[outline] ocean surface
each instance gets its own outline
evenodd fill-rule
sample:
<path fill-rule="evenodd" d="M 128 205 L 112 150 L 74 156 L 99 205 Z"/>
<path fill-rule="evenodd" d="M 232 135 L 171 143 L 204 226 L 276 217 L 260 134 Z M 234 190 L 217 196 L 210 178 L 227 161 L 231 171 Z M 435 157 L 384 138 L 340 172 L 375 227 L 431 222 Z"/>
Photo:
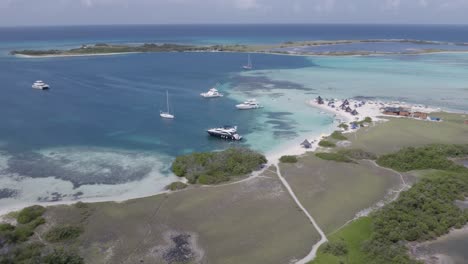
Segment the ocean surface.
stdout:
<path fill-rule="evenodd" d="M 340 98 L 356 96 L 410 102 L 460 111 L 468 111 L 468 53 L 446 53 L 426 55 L 399 55 L 356 57 L 316 57 L 251 54 L 254 70 L 248 72 L 240 70 L 248 55 L 237 53 L 158 53 L 56 58 L 17 58 L 7 54 L 13 49 L 32 49 L 67 48 L 100 42 L 111 43 L 135 43 L 158 42 L 206 44 L 223 43 L 276 43 L 299 40 L 376 39 L 415 39 L 454 42 L 468 42 L 468 26 L 428 26 L 298 25 L 228 25 L 168 26 L 112 26 L 0 28 L 0 78 L 2 85 L 0 96 L 0 210 L 32 203 L 93 199 L 97 200 L 124 199 L 154 194 L 175 179 L 168 168 L 175 156 L 196 151 L 220 150 L 232 146 L 247 146 L 267 154 L 279 151 L 306 138 L 332 131 L 336 124 L 333 116 L 306 105 L 305 101 L 319 96 Z M 245 140 L 239 144 L 210 138 L 205 129 L 226 124 L 237 125 Z M 248 98 L 255 98 L 266 107 L 253 111 L 238 111 L 234 105 Z M 224 98 L 204 99 L 198 95 L 219 82 Z M 162 121 L 158 112 L 165 108 L 166 90 L 176 119 Z M 30 85 L 40 78 L 51 85 L 51 91 L 34 91 Z M 382 49 L 396 49 L 391 45 Z"/>

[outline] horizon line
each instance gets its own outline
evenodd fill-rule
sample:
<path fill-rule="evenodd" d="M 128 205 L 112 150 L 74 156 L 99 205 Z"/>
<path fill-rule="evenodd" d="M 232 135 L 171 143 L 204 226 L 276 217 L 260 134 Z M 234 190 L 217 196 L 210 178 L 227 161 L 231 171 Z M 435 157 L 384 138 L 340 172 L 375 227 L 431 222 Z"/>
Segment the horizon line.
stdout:
<path fill-rule="evenodd" d="M 58 27 L 83 27 L 90 26 L 88 27 L 97 26 L 243 26 L 268 25 L 296 25 L 300 26 L 313 25 L 325 25 L 357 26 L 361 25 L 372 26 L 403 26 L 407 25 L 424 26 L 468 26 L 468 23 L 400 23 L 349 23 L 343 22 L 311 23 L 298 23 L 294 22 L 288 23 L 263 23 L 258 22 L 254 23 L 135 23 L 121 24 L 117 23 L 113 24 L 64 24 L 60 25 L 56 24 L 32 25 L 24 24 L 26 25 L 18 25 L 0 26 L 0 28 L 23 28 Z"/>

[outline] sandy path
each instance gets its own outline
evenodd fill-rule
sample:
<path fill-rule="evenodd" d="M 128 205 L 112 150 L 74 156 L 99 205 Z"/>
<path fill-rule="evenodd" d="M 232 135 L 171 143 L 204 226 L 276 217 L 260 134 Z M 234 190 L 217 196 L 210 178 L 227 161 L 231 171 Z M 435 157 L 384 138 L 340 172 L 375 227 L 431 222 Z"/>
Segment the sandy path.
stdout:
<path fill-rule="evenodd" d="M 319 234 L 320 234 L 321 238 L 316 244 L 314 244 L 311 250 L 308 255 L 307 255 L 302 259 L 297 261 L 296 264 L 304 264 L 309 262 L 313 260 L 316 256 L 317 251 L 319 247 L 327 241 L 326 235 L 324 233 L 310 214 L 304 207 L 299 200 L 292 189 L 289 184 L 286 180 L 282 175 L 279 166 L 279 165 L 277 161 L 274 165 L 276 166 L 277 170 L 277 174 L 282 183 L 288 191 L 291 196 L 295 202 L 302 211 L 307 217 Z"/>

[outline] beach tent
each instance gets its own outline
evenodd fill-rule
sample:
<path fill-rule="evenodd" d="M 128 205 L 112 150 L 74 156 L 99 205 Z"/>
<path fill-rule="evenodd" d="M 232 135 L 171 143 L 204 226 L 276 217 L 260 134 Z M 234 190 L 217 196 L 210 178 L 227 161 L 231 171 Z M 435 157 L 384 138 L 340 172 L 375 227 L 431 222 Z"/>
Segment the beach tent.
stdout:
<path fill-rule="evenodd" d="M 306 138 L 300 145 L 304 147 L 305 148 L 311 148 L 312 145 Z"/>
<path fill-rule="evenodd" d="M 317 99 L 316 98 L 318 104 L 324 104 L 324 102 L 322 98 L 320 97 L 322 96 L 318 96 Z"/>

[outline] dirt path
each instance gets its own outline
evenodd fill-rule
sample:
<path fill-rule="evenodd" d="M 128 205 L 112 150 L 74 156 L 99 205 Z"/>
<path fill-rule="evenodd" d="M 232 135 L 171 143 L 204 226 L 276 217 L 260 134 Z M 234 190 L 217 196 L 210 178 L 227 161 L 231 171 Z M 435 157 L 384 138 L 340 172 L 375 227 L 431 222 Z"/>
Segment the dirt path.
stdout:
<path fill-rule="evenodd" d="M 327 240 L 326 236 L 314 219 L 301 203 L 288 183 L 281 173 L 278 162 L 277 161 L 274 165 L 276 166 L 277 170 L 277 174 L 282 183 L 288 191 L 290 195 L 293 199 L 297 205 L 307 217 L 317 231 L 320 235 L 321 239 L 315 244 L 313 246 L 311 250 L 308 255 L 307 255 L 302 259 L 297 261 L 296 264 L 304 264 L 309 262 L 313 260 L 316 256 L 317 251 L 319 247 L 323 244 L 327 242 Z"/>

